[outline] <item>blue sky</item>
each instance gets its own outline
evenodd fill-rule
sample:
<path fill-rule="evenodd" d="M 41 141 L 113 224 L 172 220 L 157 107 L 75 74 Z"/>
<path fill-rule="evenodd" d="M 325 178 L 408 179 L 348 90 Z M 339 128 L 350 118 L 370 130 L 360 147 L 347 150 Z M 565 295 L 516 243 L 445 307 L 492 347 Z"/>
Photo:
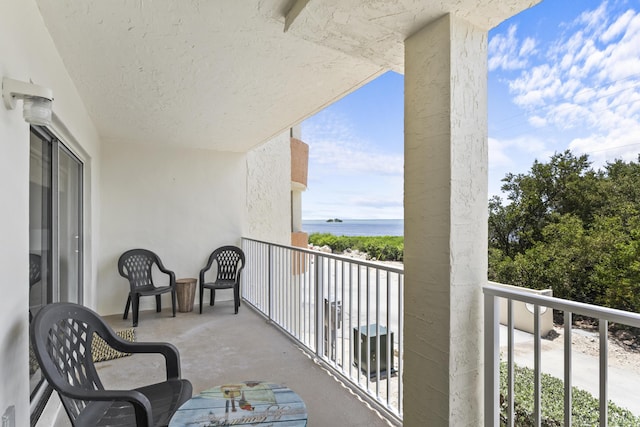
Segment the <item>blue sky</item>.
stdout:
<path fill-rule="evenodd" d="M 640 1 L 544 0 L 542 3 L 504 22 L 489 32 L 488 58 L 489 178 L 489 196 L 500 195 L 501 180 L 506 173 L 526 173 L 535 159 L 545 162 L 554 153 L 569 149 L 576 154 L 588 154 L 595 168 L 615 159 L 637 160 L 640 149 Z M 302 219 L 351 218 L 403 218 L 403 77 L 395 73 L 387 73 L 302 123 L 302 139 L 310 145 L 308 188 L 302 197 Z"/>

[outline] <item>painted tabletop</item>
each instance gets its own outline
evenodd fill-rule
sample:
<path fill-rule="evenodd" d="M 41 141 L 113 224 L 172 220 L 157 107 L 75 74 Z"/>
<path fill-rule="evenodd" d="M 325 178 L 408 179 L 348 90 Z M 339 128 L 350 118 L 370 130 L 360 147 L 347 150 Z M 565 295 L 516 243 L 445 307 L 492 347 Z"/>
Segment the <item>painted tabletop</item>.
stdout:
<path fill-rule="evenodd" d="M 277 384 L 257 381 L 246 381 L 237 383 L 222 385 L 206 390 L 184 403 L 172 418 L 169 427 L 199 427 L 260 425 L 278 427 L 290 427 L 307 426 L 307 412 L 305 404 L 297 394 L 288 388 Z"/>

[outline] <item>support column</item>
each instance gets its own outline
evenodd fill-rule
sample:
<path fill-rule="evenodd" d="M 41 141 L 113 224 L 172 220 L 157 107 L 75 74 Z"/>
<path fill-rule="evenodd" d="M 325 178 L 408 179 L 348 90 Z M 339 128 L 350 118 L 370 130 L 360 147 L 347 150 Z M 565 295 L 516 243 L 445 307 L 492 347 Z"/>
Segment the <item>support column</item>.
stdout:
<path fill-rule="evenodd" d="M 483 425 L 482 348 L 482 307 L 481 288 L 487 279 L 487 32 L 451 15 L 446 15 L 405 40 L 405 279 L 404 340 L 405 373 L 404 382 L 404 426 Z"/>

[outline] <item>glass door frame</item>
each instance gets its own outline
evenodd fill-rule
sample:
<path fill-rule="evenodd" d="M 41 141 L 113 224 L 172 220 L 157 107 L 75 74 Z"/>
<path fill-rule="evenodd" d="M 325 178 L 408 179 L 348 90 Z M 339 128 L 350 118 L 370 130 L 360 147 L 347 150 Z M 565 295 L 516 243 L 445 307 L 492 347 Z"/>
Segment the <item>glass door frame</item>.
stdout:
<path fill-rule="evenodd" d="M 42 305 L 61 300 L 60 266 L 61 256 L 60 244 L 61 240 L 60 203 L 59 205 L 61 166 L 60 159 L 61 155 L 68 157 L 77 168 L 77 212 L 71 216 L 77 218 L 77 241 L 76 245 L 77 253 L 76 257 L 77 267 L 77 294 L 73 295 L 78 303 L 82 304 L 84 296 L 84 177 L 85 170 L 84 162 L 47 128 L 38 126 L 30 126 L 30 133 L 39 139 L 50 152 L 50 164 L 48 170 L 42 169 L 42 173 L 47 173 L 50 186 L 42 189 L 49 192 L 49 205 L 43 208 L 49 209 L 48 232 L 48 243 L 41 251 L 48 251 L 46 265 L 48 271 L 43 272 L 47 275 L 47 290 L 41 290 L 43 300 Z M 30 425 L 35 426 L 52 392 L 52 388 L 47 383 L 41 376 L 37 383 L 30 392 Z M 28 232 L 31 233 L 31 225 Z M 41 280 L 45 280 L 44 276 Z"/>
<path fill-rule="evenodd" d="M 83 289 L 84 257 L 84 219 L 83 215 L 84 197 L 84 162 L 77 156 L 46 128 L 38 126 L 31 126 L 31 131 L 41 139 L 51 144 L 51 174 L 50 178 L 51 186 L 51 239 L 50 252 L 51 266 L 50 264 L 52 294 L 48 297 L 55 301 L 60 300 L 60 270 L 59 266 L 60 246 L 59 190 L 60 186 L 59 174 L 60 158 L 60 150 L 76 162 L 79 167 L 78 200 L 77 212 L 78 224 L 78 268 L 77 272 L 78 278 L 78 289 L 77 302 L 82 304 L 84 295 Z"/>

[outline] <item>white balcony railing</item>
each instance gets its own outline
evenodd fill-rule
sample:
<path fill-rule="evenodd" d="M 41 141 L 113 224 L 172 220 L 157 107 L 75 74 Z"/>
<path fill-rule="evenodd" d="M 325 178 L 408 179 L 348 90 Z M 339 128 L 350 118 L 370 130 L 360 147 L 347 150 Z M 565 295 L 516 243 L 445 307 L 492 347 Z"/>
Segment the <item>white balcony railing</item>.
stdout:
<path fill-rule="evenodd" d="M 500 327 L 499 316 L 500 298 L 507 299 L 507 348 L 506 352 L 507 372 L 507 407 L 506 426 L 514 426 L 514 321 L 513 308 L 514 302 L 524 302 L 533 306 L 534 318 L 533 348 L 534 356 L 534 411 L 533 416 L 536 426 L 540 426 L 542 421 L 541 412 L 541 364 L 542 354 L 541 313 L 546 310 L 558 310 L 564 313 L 564 350 L 563 354 L 564 368 L 564 426 L 572 426 L 572 376 L 572 315 L 579 315 L 597 319 L 599 327 L 598 377 L 599 425 L 605 427 L 609 424 L 607 414 L 609 365 L 608 358 L 608 327 L 610 322 L 640 328 L 640 314 L 633 313 L 596 306 L 532 293 L 489 284 L 483 288 L 485 311 L 485 425 L 491 427 L 500 425 Z"/>
<path fill-rule="evenodd" d="M 402 422 L 402 326 L 404 274 L 402 268 L 304 249 L 246 239 L 242 239 L 242 247 L 248 261 L 243 273 L 241 289 L 243 299 L 295 340 L 306 351 L 344 381 L 352 385 L 354 390 L 384 413 L 395 425 Z"/>

